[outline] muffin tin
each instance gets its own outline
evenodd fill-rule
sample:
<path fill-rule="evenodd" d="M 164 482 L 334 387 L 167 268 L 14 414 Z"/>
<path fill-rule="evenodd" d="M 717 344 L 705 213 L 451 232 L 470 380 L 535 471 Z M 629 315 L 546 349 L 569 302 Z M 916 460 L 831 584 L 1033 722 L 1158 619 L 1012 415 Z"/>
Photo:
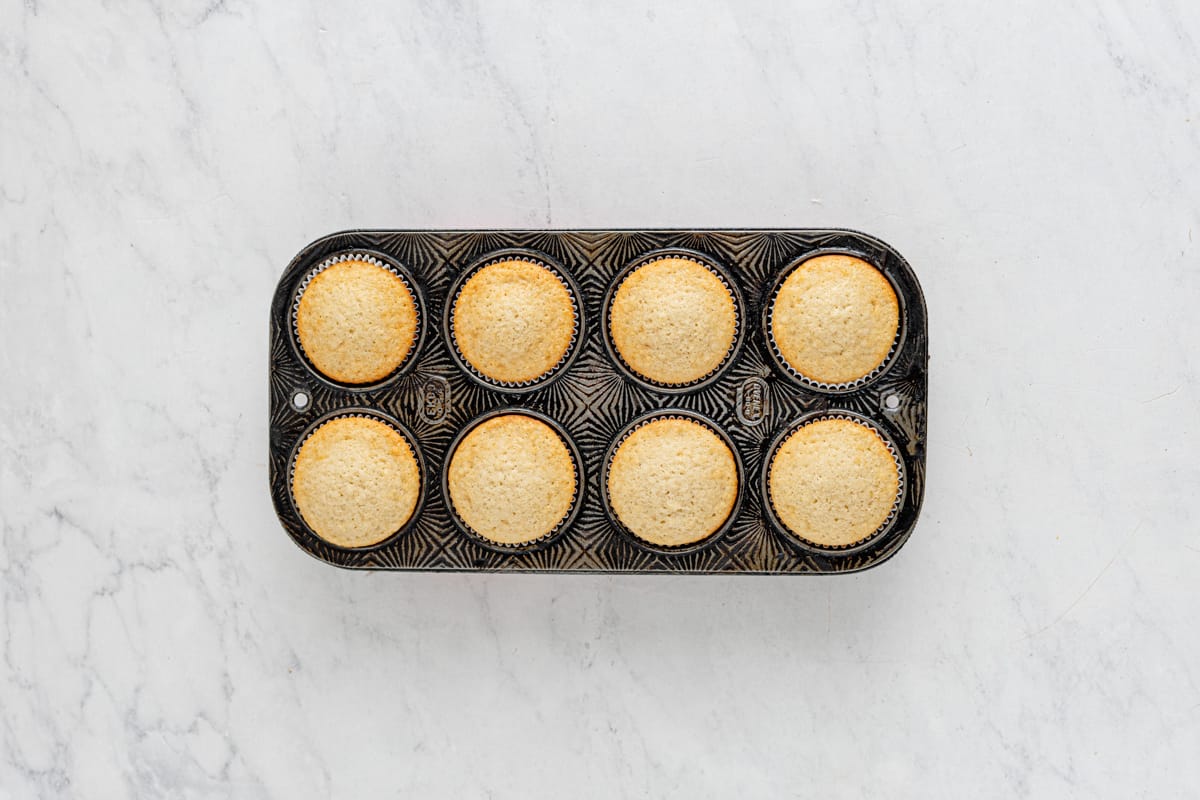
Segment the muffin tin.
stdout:
<path fill-rule="evenodd" d="M 926 428 L 927 346 L 925 305 L 919 283 L 906 261 L 890 246 L 868 235 L 846 230 L 732 230 L 410 231 L 349 231 L 326 236 L 305 247 L 284 270 L 271 305 L 269 487 L 282 526 L 302 549 L 319 559 L 345 568 L 406 570 L 679 573 L 825 573 L 863 570 L 890 558 L 910 536 L 923 499 Z M 447 499 L 445 467 L 453 447 L 473 424 L 505 410 L 522 411 L 552 423 L 578 461 L 578 495 L 567 519 L 549 535 L 529 546 L 508 547 L 480 540 L 457 518 Z M 695 545 L 675 549 L 650 546 L 634 536 L 610 513 L 603 480 L 615 445 L 643 419 L 675 415 L 700 421 L 732 445 L 740 477 L 734 512 L 721 528 Z M 422 491 L 411 523 L 378 545 L 357 549 L 338 548 L 317 537 L 298 514 L 290 489 L 291 468 L 300 443 L 324 420 L 354 414 L 373 416 L 406 433 L 422 466 Z M 846 548 L 824 548 L 803 542 L 783 528 L 765 499 L 770 453 L 796 427 L 826 415 L 853 419 L 873 427 L 898 460 L 902 488 L 891 516 L 874 536 Z M 820 385 L 792 372 L 773 350 L 766 331 L 771 300 L 789 271 L 808 257 L 826 253 L 853 254 L 878 268 L 896 291 L 901 317 L 895 343 L 885 362 L 867 377 L 846 385 Z M 728 281 L 737 306 L 737 335 L 729 356 L 714 373 L 688 386 L 655 385 L 623 365 L 609 337 L 605 315 L 621 277 L 661 252 L 702 260 Z M 581 313 L 569 352 L 550 374 L 528 385 L 506 385 L 484 379 L 467 366 L 450 341 L 448 305 L 470 272 L 505 256 L 539 261 L 562 277 Z M 414 294 L 420 319 L 413 352 L 389 377 L 370 385 L 343 385 L 324 377 L 305 357 L 295 330 L 295 311 L 301 291 L 323 266 L 350 254 L 369 259 L 402 276 Z"/>

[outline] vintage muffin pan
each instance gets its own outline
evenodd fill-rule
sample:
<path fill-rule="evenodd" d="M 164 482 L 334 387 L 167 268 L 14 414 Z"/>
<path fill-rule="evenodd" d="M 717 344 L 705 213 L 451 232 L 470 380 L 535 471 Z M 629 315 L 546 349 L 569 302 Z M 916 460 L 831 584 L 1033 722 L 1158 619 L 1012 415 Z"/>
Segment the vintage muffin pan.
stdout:
<path fill-rule="evenodd" d="M 270 485 L 279 520 L 301 549 L 331 564 L 360 569 L 742 573 L 856 572 L 886 560 L 906 542 L 919 512 L 924 490 L 927 371 L 926 307 L 915 274 L 894 248 L 852 230 L 772 230 L 348 231 L 321 238 L 297 254 L 278 282 L 270 319 Z"/>

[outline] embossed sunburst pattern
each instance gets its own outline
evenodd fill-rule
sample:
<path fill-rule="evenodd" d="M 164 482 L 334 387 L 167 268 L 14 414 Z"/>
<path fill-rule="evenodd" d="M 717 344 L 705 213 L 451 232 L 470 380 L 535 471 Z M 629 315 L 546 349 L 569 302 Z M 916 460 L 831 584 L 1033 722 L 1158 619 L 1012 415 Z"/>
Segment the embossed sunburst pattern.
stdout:
<path fill-rule="evenodd" d="M 732 573 L 823 573 L 861 570 L 890 558 L 909 536 L 923 500 L 927 388 L 927 326 L 921 290 L 910 267 L 894 249 L 870 236 L 842 230 L 662 230 L 654 231 L 346 231 L 317 240 L 295 257 L 280 279 L 270 311 L 270 489 L 282 525 L 302 549 L 329 563 L 357 569 Z M 908 493 L 892 527 L 864 550 L 841 556 L 809 551 L 768 522 L 760 479 L 767 448 L 776 435 L 808 412 L 853 411 L 871 418 L 894 440 L 908 474 Z M 645 252 L 680 247 L 704 254 L 736 280 L 745 304 L 746 331 L 732 364 L 715 381 L 688 392 L 664 393 L 630 379 L 611 361 L 599 322 L 605 293 L 618 273 Z M 742 460 L 741 504 L 732 526 L 711 544 L 689 553 L 658 553 L 637 547 L 605 514 L 599 482 L 608 445 L 633 419 L 661 409 L 680 409 L 700 415 L 729 435 Z M 507 552 L 486 548 L 461 532 L 452 520 L 439 486 L 451 442 L 462 428 L 482 413 L 501 407 L 533 408 L 559 422 L 581 454 L 581 508 L 573 523 L 542 550 Z M 451 283 L 464 268 L 493 251 L 522 247 L 546 254 L 563 267 L 579 285 L 584 323 L 578 358 L 557 378 L 521 395 L 495 391 L 470 380 L 454 362 L 438 324 Z M 882 269 L 902 293 L 904 341 L 885 371 L 865 386 L 846 394 L 828 394 L 804 388 L 780 372 L 770 356 L 761 325 L 763 305 L 782 269 L 803 255 L 824 249 L 855 253 Z M 374 549 L 344 550 L 325 544 L 306 527 L 293 506 L 288 481 L 290 452 L 314 421 L 330 412 L 350 408 L 378 409 L 398 419 L 415 437 L 426 465 L 421 516 L 403 534 Z M 297 351 L 288 317 L 297 282 L 319 261 L 348 248 L 383 252 L 406 269 L 424 298 L 427 330 L 413 367 L 395 381 L 366 390 L 337 386 L 314 373 Z M 307 404 L 292 403 L 298 392 L 306 396 Z"/>

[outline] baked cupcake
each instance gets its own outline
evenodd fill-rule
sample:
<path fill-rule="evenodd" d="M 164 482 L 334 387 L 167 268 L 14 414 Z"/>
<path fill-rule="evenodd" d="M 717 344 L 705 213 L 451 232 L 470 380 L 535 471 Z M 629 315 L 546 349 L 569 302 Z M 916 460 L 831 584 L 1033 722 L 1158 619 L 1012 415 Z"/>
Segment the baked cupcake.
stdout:
<path fill-rule="evenodd" d="M 606 478 L 607 499 L 612 512 L 629 531 L 645 542 L 667 548 L 680 547 L 700 542 L 721 529 L 730 516 L 738 496 L 738 472 L 734 454 L 723 438 L 700 422 L 685 418 L 661 417 L 636 426 L 618 445 L 610 461 Z"/>
<path fill-rule="evenodd" d="M 555 429 L 538 418 L 519 413 L 508 413 L 484 420 L 469 431 L 458 444 L 450 458 L 447 476 L 447 489 L 453 510 L 464 524 L 479 537 L 500 545 L 523 545 L 535 542 L 553 533 L 568 516 L 575 502 L 578 481 L 576 466 L 571 452 Z"/>
<path fill-rule="evenodd" d="M 295 323 L 300 346 L 307 358 L 319 372 L 335 381 L 347 384 L 367 384 L 380 381 L 396 370 L 411 354 L 417 340 L 419 314 L 416 299 L 410 286 L 398 275 L 372 256 L 356 254 L 337 260 L 320 270 L 303 289 L 295 312 Z"/>
<path fill-rule="evenodd" d="M 404 436 L 383 421 L 366 417 L 339 417 L 322 424 L 302 444 L 295 459 L 291 487 L 297 510 L 314 533 L 331 544 L 347 548 L 367 547 L 385 540 L 410 521 L 422 490 L 420 469 L 412 448 Z"/>
<path fill-rule="evenodd" d="M 779 522 L 792 534 L 809 543 L 828 548 L 844 548 L 863 542 L 876 534 L 891 518 L 901 492 L 901 474 L 898 462 L 893 452 L 873 427 L 855 420 L 830 417 L 806 422 L 784 439 L 771 456 L 767 476 L 768 499 Z"/>
<path fill-rule="evenodd" d="M 574 297 L 563 279 L 547 266 L 527 259 L 509 258 L 486 265 L 471 274 L 454 299 L 450 319 L 452 343 L 468 366 L 487 379 L 504 384 L 528 384 L 547 376 L 566 358 L 578 327 L 579 314 Z"/>
<path fill-rule="evenodd" d="M 852 383 L 866 377 L 884 364 L 896 341 L 899 323 L 899 304 L 893 287 L 880 271 L 866 261 L 849 255 L 832 254 L 814 257 L 800 263 L 783 281 L 774 298 L 768 314 L 768 335 L 782 361 L 802 377 L 819 384 L 835 385 Z"/>
<path fill-rule="evenodd" d="M 695 259 L 681 256 L 668 256 L 654 259 L 633 269 L 619 284 L 608 310 L 608 333 L 619 357 L 631 371 L 649 381 L 670 386 L 683 386 L 700 381 L 715 372 L 729 356 L 735 342 L 738 326 L 738 311 L 733 293 L 713 268 Z"/>

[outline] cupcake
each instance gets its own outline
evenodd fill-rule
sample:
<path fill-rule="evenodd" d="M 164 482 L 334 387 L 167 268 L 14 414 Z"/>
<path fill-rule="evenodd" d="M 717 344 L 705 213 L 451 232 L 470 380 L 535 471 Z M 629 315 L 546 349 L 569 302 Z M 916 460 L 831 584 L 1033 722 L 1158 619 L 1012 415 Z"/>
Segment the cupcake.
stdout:
<path fill-rule="evenodd" d="M 722 437 L 697 420 L 674 417 L 661 417 L 636 426 L 618 445 L 610 460 L 606 481 L 607 498 L 612 513 L 637 538 L 653 545 L 670 548 L 687 546 L 704 540 L 722 528 L 732 513 L 738 494 L 738 470 L 733 452 Z"/>
<path fill-rule="evenodd" d="M 890 520 L 899 499 L 902 485 L 900 465 L 893 451 L 873 427 L 852 419 L 828 417 L 804 423 L 782 441 L 770 457 L 767 479 L 767 493 L 771 507 L 779 521 L 789 532 L 806 542 L 828 548 L 844 548 L 863 542 L 882 530 Z"/>
<path fill-rule="evenodd" d="M 420 469 L 411 445 L 402 434 L 378 419 L 363 417 L 339 417 L 320 425 L 302 444 L 295 459 L 291 487 L 298 512 L 315 534 L 332 545 L 348 548 L 368 547 L 385 540 L 409 522 L 416 508 L 421 489 Z"/>
<path fill-rule="evenodd" d="M 453 345 L 469 367 L 488 380 L 504 384 L 528 384 L 546 377 L 566 358 L 578 328 L 579 315 L 575 300 L 563 279 L 547 266 L 528 259 L 511 258 L 488 264 L 472 273 L 454 299 L 450 319 L 450 331 Z"/>
<path fill-rule="evenodd" d="M 670 256 L 654 259 L 633 269 L 619 284 L 608 309 L 608 332 L 620 360 L 633 372 L 648 381 L 669 386 L 682 386 L 698 382 L 715 372 L 726 360 L 734 346 L 738 325 L 738 312 L 733 292 L 713 268 L 690 257 Z"/>
<path fill-rule="evenodd" d="M 828 385 L 848 384 L 865 378 L 882 366 L 891 352 L 898 334 L 899 306 L 895 291 L 885 276 L 869 263 L 853 256 L 835 254 L 814 257 L 803 261 L 788 274 L 775 295 L 768 316 L 768 335 L 783 364 L 812 383 Z"/>
<path fill-rule="evenodd" d="M 295 312 L 295 325 L 300 346 L 305 356 L 320 373 L 335 381 L 347 384 L 367 384 L 380 381 L 395 371 L 410 355 L 417 341 L 419 314 L 416 299 L 410 285 L 372 256 L 356 254 L 334 261 L 320 270 L 303 289 Z"/>
<path fill-rule="evenodd" d="M 471 532 L 492 543 L 503 545 L 526 545 L 547 537 L 567 518 L 574 504 L 577 491 L 577 469 L 571 452 L 555 429 L 542 420 L 520 413 L 505 413 L 485 420 L 469 430 L 451 454 L 447 475 L 447 490 L 453 511 Z"/>

